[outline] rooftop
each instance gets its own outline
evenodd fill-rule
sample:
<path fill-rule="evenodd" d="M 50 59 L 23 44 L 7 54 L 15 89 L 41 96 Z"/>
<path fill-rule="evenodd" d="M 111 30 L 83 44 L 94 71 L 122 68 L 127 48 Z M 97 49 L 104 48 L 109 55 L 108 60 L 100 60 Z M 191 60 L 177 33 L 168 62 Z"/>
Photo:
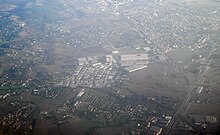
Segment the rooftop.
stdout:
<path fill-rule="evenodd" d="M 127 55 L 121 55 L 121 61 L 127 61 L 132 60 L 130 61 L 135 60 L 148 60 L 148 55 L 146 54 L 131 54 Z"/>

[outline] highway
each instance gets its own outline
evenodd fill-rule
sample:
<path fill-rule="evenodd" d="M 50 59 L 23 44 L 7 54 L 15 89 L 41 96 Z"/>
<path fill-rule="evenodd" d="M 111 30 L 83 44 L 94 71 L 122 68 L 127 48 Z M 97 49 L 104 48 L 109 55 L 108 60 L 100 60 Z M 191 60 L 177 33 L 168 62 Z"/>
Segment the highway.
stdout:
<path fill-rule="evenodd" d="M 206 62 L 208 63 L 205 65 L 204 66 L 200 71 L 198 76 L 195 82 L 194 83 L 189 85 L 189 91 L 186 96 L 180 103 L 177 108 L 175 113 L 174 113 L 173 117 L 168 125 L 166 130 L 164 134 L 167 135 L 169 135 L 170 130 L 173 128 L 175 122 L 180 115 L 184 115 L 188 112 L 186 110 L 189 104 L 189 102 L 191 98 L 193 93 L 196 89 L 196 85 L 193 84 L 202 84 L 204 83 L 204 79 L 203 76 L 206 72 L 209 66 L 209 61 Z M 210 56 L 212 55 L 215 50 L 216 52 L 216 48 L 213 48 L 216 46 L 213 46 L 211 51 L 209 53 L 207 57 L 206 56 L 206 60 L 208 60 L 209 60 Z M 198 131 L 199 129 L 194 126 L 193 127 Z M 182 113 L 183 112 L 185 113 Z"/>

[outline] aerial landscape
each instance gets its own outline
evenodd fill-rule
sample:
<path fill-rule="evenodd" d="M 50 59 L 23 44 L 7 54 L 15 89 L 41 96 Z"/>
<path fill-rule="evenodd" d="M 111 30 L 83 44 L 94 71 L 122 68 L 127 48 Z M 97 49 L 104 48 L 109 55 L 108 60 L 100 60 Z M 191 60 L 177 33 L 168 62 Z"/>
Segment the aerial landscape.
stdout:
<path fill-rule="evenodd" d="M 0 135 L 220 135 L 220 0 L 0 0 Z"/>

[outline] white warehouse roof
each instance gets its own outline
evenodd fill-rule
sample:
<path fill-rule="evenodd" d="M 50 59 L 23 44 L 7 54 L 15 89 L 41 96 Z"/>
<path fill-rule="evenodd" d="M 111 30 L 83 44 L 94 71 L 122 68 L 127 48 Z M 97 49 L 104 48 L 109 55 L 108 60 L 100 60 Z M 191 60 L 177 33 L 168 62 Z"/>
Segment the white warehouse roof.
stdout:
<path fill-rule="evenodd" d="M 128 55 L 121 55 L 121 61 L 129 61 L 142 60 L 147 60 L 148 59 L 148 55 L 146 54 L 130 54 Z"/>

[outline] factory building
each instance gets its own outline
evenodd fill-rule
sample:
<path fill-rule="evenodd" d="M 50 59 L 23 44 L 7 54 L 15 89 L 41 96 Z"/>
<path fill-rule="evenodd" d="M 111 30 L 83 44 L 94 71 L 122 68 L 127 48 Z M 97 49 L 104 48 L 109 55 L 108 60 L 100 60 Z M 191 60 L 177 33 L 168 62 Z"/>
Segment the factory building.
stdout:
<path fill-rule="evenodd" d="M 148 63 L 148 55 L 146 54 L 131 54 L 127 55 L 121 55 L 120 58 L 120 63 L 122 67 L 137 65 L 147 65 Z"/>

